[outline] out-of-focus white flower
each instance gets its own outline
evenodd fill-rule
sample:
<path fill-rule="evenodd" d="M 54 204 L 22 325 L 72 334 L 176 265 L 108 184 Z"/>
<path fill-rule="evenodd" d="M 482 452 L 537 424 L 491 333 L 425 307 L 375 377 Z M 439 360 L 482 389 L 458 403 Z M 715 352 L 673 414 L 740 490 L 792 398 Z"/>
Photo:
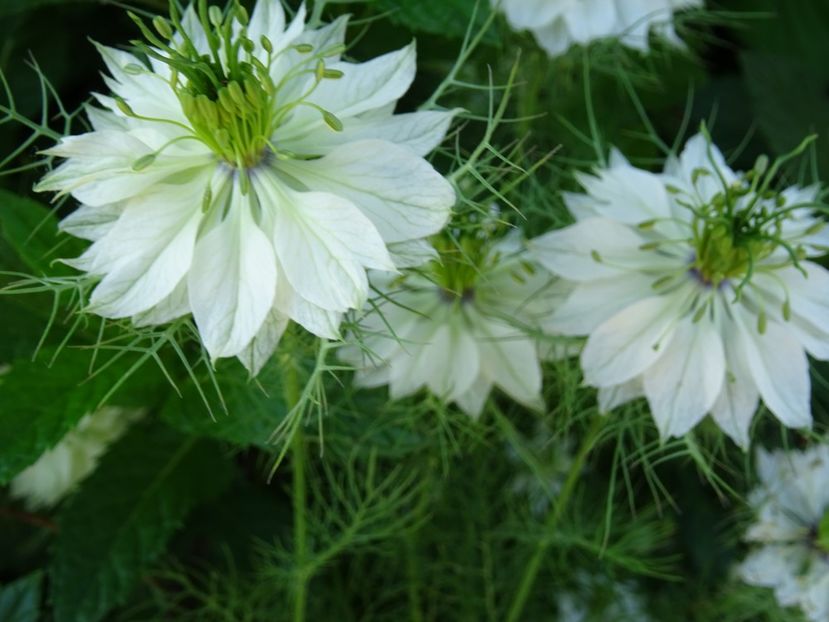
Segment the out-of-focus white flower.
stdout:
<path fill-rule="evenodd" d="M 779 603 L 784 606 L 799 606 L 810 620 L 817 622 L 829 621 L 829 445 L 818 445 L 801 452 L 767 452 L 761 449 L 757 454 L 757 468 L 761 484 L 748 498 L 757 513 L 757 520 L 748 530 L 744 539 L 756 546 L 739 567 L 739 574 L 744 581 L 752 585 L 772 588 Z"/>
<path fill-rule="evenodd" d="M 87 109 L 94 132 L 66 138 L 46 153 L 67 160 L 43 179 L 37 189 L 73 195 L 82 206 L 62 222 L 62 230 L 94 242 L 72 265 L 99 279 L 87 310 L 109 318 L 132 318 L 139 325 L 160 324 L 191 312 L 211 358 L 237 356 L 255 374 L 273 352 L 289 318 L 321 337 L 338 338 L 342 312 L 363 306 L 368 292 L 366 269 L 396 271 L 396 252 L 404 254 L 444 226 L 456 197 L 453 188 L 423 157 L 442 141 L 453 113 L 436 111 L 393 114 L 394 106 L 415 78 L 414 44 L 358 65 L 343 60 L 346 17 L 316 30 L 306 28 L 304 7 L 287 23 L 279 0 L 259 0 L 251 16 L 235 1 L 224 12 L 213 6 L 153 20 L 157 34 L 142 24 L 150 67 L 129 52 L 98 46 L 111 75 L 105 79 L 112 95 L 95 95 L 102 108 Z"/>
<path fill-rule="evenodd" d="M 531 30 L 539 45 L 552 57 L 564 53 L 574 44 L 587 44 L 594 40 L 606 38 L 619 38 L 623 44 L 646 52 L 649 47 L 649 33 L 653 31 L 674 44 L 681 44 L 673 26 L 673 12 L 683 9 L 703 6 L 703 0 L 500 0 L 500 5 L 511 26 L 517 30 Z M 492 5 L 497 5 L 499 0 L 492 0 Z"/>
<path fill-rule="evenodd" d="M 67 495 L 96 468 L 98 460 L 112 443 L 122 436 L 129 426 L 141 416 L 141 411 L 131 410 L 115 407 L 106 407 L 83 417 L 75 428 L 69 432 L 51 449 L 43 453 L 38 460 L 17 475 L 10 483 L 12 496 L 23 498 L 29 508 L 51 507 Z"/>
<path fill-rule="evenodd" d="M 559 493 L 572 464 L 573 458 L 569 440 L 555 437 L 547 425 L 540 424 L 524 448 L 530 455 L 520 455 L 511 444 L 508 448 L 508 455 L 511 461 L 519 466 L 510 486 L 513 492 L 527 498 L 531 512 L 537 517 L 542 517 L 547 513 L 551 502 Z"/>
<path fill-rule="evenodd" d="M 806 258 L 824 253 L 829 246 L 829 230 L 813 215 L 819 189 L 791 187 L 778 194 L 769 189 L 776 171 L 763 159 L 747 174 L 737 174 L 728 167 L 719 151 L 700 134 L 690 139 L 679 158 L 670 158 L 662 175 L 638 169 L 614 150 L 608 167 L 578 178 L 586 193 L 565 195 L 565 200 L 577 223 L 530 242 L 540 262 L 551 271 L 575 283 L 574 291 L 554 315 L 549 326 L 564 335 L 590 335 L 580 358 L 586 382 L 599 389 L 600 407 L 604 412 L 641 395 L 646 396 L 662 437 L 683 436 L 709 412 L 722 429 L 743 448 L 749 444 L 749 427 L 760 398 L 781 423 L 796 429 L 811 426 L 809 365 L 806 352 L 819 359 L 829 359 L 829 272 Z"/>
<path fill-rule="evenodd" d="M 639 593 L 632 582 L 613 582 L 604 577 L 580 573 L 577 576 L 577 585 L 573 590 L 562 593 L 559 598 L 559 607 L 558 622 L 647 622 L 650 617 Z"/>
<path fill-rule="evenodd" d="M 381 295 L 362 321 L 361 343 L 344 349 L 341 357 L 357 368 L 356 381 L 360 386 L 375 387 L 388 384 L 393 400 L 409 395 L 424 387 L 447 402 L 453 402 L 472 417 L 479 415 L 493 386 L 498 387 L 518 402 L 533 408 L 541 408 L 540 330 L 561 296 L 554 278 L 529 259 L 518 235 L 510 235 L 494 244 L 477 238 L 465 237 L 458 247 L 445 240 L 440 259 L 433 260 L 423 271 L 411 272 L 400 278 L 374 280 Z"/>

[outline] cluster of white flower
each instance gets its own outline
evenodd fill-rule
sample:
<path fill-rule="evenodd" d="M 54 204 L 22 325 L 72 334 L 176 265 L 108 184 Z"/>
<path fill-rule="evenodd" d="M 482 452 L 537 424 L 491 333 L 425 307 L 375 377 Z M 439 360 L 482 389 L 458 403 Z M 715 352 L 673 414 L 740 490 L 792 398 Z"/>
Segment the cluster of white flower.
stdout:
<path fill-rule="evenodd" d="M 649 49 L 649 36 L 652 31 L 675 45 L 682 44 L 673 27 L 673 15 L 675 11 L 704 5 L 702 0 L 492 0 L 492 4 L 503 11 L 509 23 L 514 29 L 531 31 L 539 45 L 552 57 L 560 55 L 576 44 L 585 45 L 595 40 L 609 38 L 618 38 L 624 45 L 644 51 Z"/>
<path fill-rule="evenodd" d="M 98 46 L 111 75 L 106 81 L 113 95 L 95 95 L 101 107 L 87 109 L 93 132 L 64 139 L 47 153 L 67 160 L 44 178 L 37 189 L 72 194 L 82 206 L 62 222 L 63 230 L 94 242 L 72 265 L 99 279 L 88 309 L 107 318 L 132 317 L 138 325 L 160 324 L 191 312 L 211 358 L 237 356 L 255 374 L 275 349 L 289 319 L 318 336 L 337 339 L 342 313 L 362 306 L 368 296 L 367 268 L 394 272 L 401 261 L 422 246 L 422 239 L 443 229 L 455 200 L 454 188 L 422 158 L 443 139 L 453 113 L 433 111 L 394 115 L 393 108 L 415 78 L 414 44 L 359 65 L 342 60 L 346 18 L 316 30 L 304 28 L 304 8 L 288 23 L 279 0 L 262 0 L 249 17 L 237 2 L 223 12 L 214 6 L 154 20 L 155 33 L 143 24 L 149 68 L 134 54 Z"/>
<path fill-rule="evenodd" d="M 634 583 L 612 581 L 604 576 L 582 573 L 577 576 L 577 583 L 574 588 L 561 594 L 559 600 L 558 622 L 587 622 L 598 620 L 605 622 L 646 622 L 651 619 L 645 604 Z"/>
<path fill-rule="evenodd" d="M 814 215 L 817 187 L 771 190 L 778 169 L 761 160 L 749 173 L 734 173 L 708 137 L 696 135 L 660 174 L 636 168 L 614 150 L 606 167 L 578 178 L 585 193 L 564 195 L 576 224 L 531 240 L 527 251 L 519 231 L 495 241 L 485 225 L 475 233 L 437 237 L 438 255 L 426 240 L 444 228 L 455 200 L 455 189 L 424 158 L 445 137 L 453 112 L 437 111 L 394 114 L 392 109 L 414 79 L 414 46 L 359 64 L 343 61 L 345 17 L 316 30 L 305 27 L 303 9 L 288 23 L 278 0 L 260 0 L 251 16 L 235 1 L 224 12 L 207 4 L 152 21 L 155 32 L 136 18 L 148 42 L 144 48 L 150 67 L 130 53 L 99 47 L 112 76 L 106 79 L 113 95 L 96 95 L 100 107 L 87 109 L 94 132 L 63 139 L 50 153 L 67 159 L 45 177 L 38 188 L 72 194 L 82 206 L 61 223 L 64 231 L 93 241 L 86 253 L 71 262 L 97 282 L 87 310 L 109 318 L 131 317 L 137 325 L 161 324 L 191 313 L 211 358 L 237 356 L 254 375 L 271 355 L 290 319 L 323 338 L 338 338 L 343 313 L 364 308 L 370 287 L 380 291 L 359 320 L 358 342 L 342 350 L 362 386 L 390 385 L 393 399 L 425 387 L 477 417 L 494 385 L 527 407 L 542 408 L 540 359 L 553 350 L 548 336 L 588 337 L 580 358 L 587 383 L 598 388 L 603 412 L 644 394 L 663 437 L 684 435 L 708 413 L 743 448 L 749 444 L 749 427 L 760 399 L 787 427 L 804 428 L 811 424 L 808 354 L 829 359 L 829 272 L 807 259 L 829 248 L 829 233 Z M 593 4 L 539 1 L 531 2 L 535 23 L 575 23 L 584 10 L 598 20 Z M 650 13 L 643 2 L 615 2 L 613 22 Z"/>
<path fill-rule="evenodd" d="M 87 415 L 52 448 L 43 453 L 38 460 L 21 472 L 12 480 L 10 489 L 13 496 L 23 499 L 28 507 L 34 509 L 53 506 L 66 496 L 96 468 L 99 458 L 106 452 L 107 448 L 125 433 L 129 426 L 142 416 L 142 412 L 115 407 L 106 407 Z"/>
<path fill-rule="evenodd" d="M 756 463 L 761 485 L 751 494 L 750 501 L 757 514 L 757 520 L 746 533 L 746 540 L 756 547 L 739 567 L 739 575 L 749 584 L 772 588 L 779 603 L 785 606 L 799 606 L 812 622 L 825 622 L 829 617 L 829 445 L 818 445 L 802 452 L 758 451 Z"/>

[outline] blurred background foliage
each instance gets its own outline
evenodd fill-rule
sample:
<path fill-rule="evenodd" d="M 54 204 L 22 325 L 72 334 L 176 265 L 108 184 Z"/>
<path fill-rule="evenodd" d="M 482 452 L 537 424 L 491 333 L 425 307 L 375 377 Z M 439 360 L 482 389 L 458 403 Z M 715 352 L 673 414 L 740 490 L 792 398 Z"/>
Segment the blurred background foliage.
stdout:
<path fill-rule="evenodd" d="M 66 311 L 77 293 L 68 288 L 56 302 L 50 293 L 0 297 L 0 363 L 12 365 L 0 379 L 0 485 L 102 402 L 147 408 L 151 415 L 115 445 L 92 476 L 53 512 L 29 512 L 0 488 L 0 620 L 78 622 L 101 620 L 289 620 L 291 595 L 298 579 L 309 583 L 309 620 L 503 620 L 527 560 L 541 547 L 544 559 L 522 620 L 556 620 L 564 596 L 589 603 L 585 620 L 799 621 L 796 611 L 778 609 L 770 592 L 742 586 L 730 572 L 743 553 L 739 539 L 748 517 L 741 500 L 751 484 L 750 459 L 705 425 L 687 439 L 660 444 L 643 404 L 632 405 L 600 424 L 596 450 L 580 471 L 572 502 L 554 528 L 545 519 L 563 478 L 559 463 L 578 444 L 596 415 L 594 393 L 581 387 L 576 361 L 551 363 L 546 370 L 546 414 L 533 414 L 499 397 L 477 423 L 425 396 L 390 405 L 383 391 L 357 391 L 328 373 L 322 375 L 328 409 L 307 427 L 309 550 L 300 560 L 294 553 L 290 460 L 269 477 L 276 453 L 269 435 L 286 417 L 280 386 L 286 363 L 306 379 L 313 374 L 317 345 L 296 331 L 287 350 L 252 383 L 236 362 L 222 362 L 214 377 L 182 326 L 134 335 L 125 325 L 105 328 L 91 320 L 78 322 Z M 679 51 L 658 44 L 648 58 L 604 42 L 550 61 L 526 34 L 513 33 L 497 18 L 458 78 L 495 89 L 453 89 L 440 104 L 469 111 L 459 143 L 469 151 L 483 135 L 489 102 L 518 62 L 508 113 L 493 142 L 523 168 L 548 158 L 537 172 L 503 196 L 521 212 L 506 211 L 505 218 L 535 234 L 567 221 L 555 191 L 572 186 L 572 171 L 597 162 L 588 111 L 592 109 L 602 144 L 618 146 L 638 164 L 658 166 L 664 145 L 678 144 L 704 120 L 737 168 L 749 168 L 760 153 L 782 154 L 813 132 L 820 136 L 805 166 L 787 173 L 808 180 L 829 177 L 829 6 L 824 0 L 712 0 L 706 13 L 681 16 L 678 28 L 689 47 Z M 69 114 L 103 86 L 102 64 L 90 41 L 119 47 L 137 34 L 121 3 L 102 0 L 0 0 L 0 65 L 20 116 L 38 120 L 44 113 L 39 72 L 48 79 Z M 419 74 L 401 106 L 411 110 L 428 98 L 454 65 L 465 33 L 488 22 L 489 6 L 468 0 L 376 0 L 328 3 L 324 15 L 353 14 L 351 57 L 364 60 L 417 39 Z M 52 208 L 30 190 L 41 171 L 26 168 L 51 141 L 45 136 L 25 148 L 0 178 L 0 270 L 38 275 L 69 273 L 52 260 L 78 253 L 77 241 L 56 236 L 56 219 L 73 209 L 71 203 Z M 32 132 L 19 122 L 0 124 L 0 159 L 25 144 Z M 770 444 L 805 442 L 762 416 L 753 437 Z M 824 367 L 815 369 L 815 417 L 825 425 L 829 403 Z M 636 596 L 646 614 L 618 608 L 620 588 Z M 45 119 L 59 132 L 66 121 L 50 95 Z M 145 0 L 129 5 L 135 11 L 165 11 L 165 2 Z M 494 199 L 489 192 L 469 192 L 483 209 Z M 92 348 L 105 333 L 111 347 Z"/>

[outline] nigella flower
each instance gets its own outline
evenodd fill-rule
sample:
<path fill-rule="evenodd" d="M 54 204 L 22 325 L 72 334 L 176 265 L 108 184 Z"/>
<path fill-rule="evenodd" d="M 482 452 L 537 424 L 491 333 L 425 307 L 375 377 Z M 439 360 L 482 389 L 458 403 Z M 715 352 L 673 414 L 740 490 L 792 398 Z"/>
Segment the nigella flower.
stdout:
<path fill-rule="evenodd" d="M 112 95 L 95 95 L 103 109 L 89 108 L 91 133 L 66 138 L 47 153 L 67 160 L 44 178 L 37 189 L 71 193 L 82 206 L 62 222 L 63 230 L 95 242 L 73 265 L 98 279 L 88 310 L 108 318 L 133 318 L 137 324 L 158 324 L 191 313 L 211 358 L 238 356 L 254 374 L 271 354 L 290 318 L 321 337 L 337 338 L 342 312 L 363 306 L 368 290 L 366 269 L 396 271 L 396 251 L 408 255 L 445 224 L 455 197 L 453 187 L 423 158 L 444 138 L 452 112 L 392 113 L 396 102 L 411 85 L 416 67 L 414 45 L 358 65 L 342 60 L 345 17 L 314 31 L 305 27 L 303 7 L 289 23 L 278 0 L 259 0 L 250 18 L 237 2 L 222 11 L 202 0 L 180 16 L 173 10 L 170 22 L 158 16 L 153 22 L 157 35 L 135 17 L 149 44 L 140 46 L 150 65 L 131 53 L 98 46 L 112 77 L 105 78 Z"/>
<path fill-rule="evenodd" d="M 477 236 L 466 236 L 460 242 L 440 241 L 441 255 L 422 270 L 410 272 L 400 278 L 375 280 L 381 294 L 363 320 L 361 344 L 344 349 L 342 357 L 357 368 L 356 384 L 372 388 L 388 384 L 393 400 L 410 395 L 424 387 L 447 402 L 453 402 L 473 418 L 479 415 L 493 386 L 498 387 L 515 400 L 530 407 L 541 408 L 540 332 L 543 318 L 549 317 L 559 296 L 553 277 L 531 261 L 516 234 L 492 243 Z"/>
<path fill-rule="evenodd" d="M 672 23 L 674 11 L 703 5 L 703 0 L 492 0 L 493 5 L 499 4 L 511 26 L 517 30 L 530 30 L 538 43 L 551 57 L 563 54 L 574 44 L 585 45 L 597 39 L 610 38 L 619 38 L 624 45 L 645 51 L 649 48 L 649 33 L 653 30 L 671 43 L 680 44 Z"/>
<path fill-rule="evenodd" d="M 644 601 L 635 583 L 628 581 L 613 581 L 603 575 L 592 575 L 582 571 L 576 574 L 575 585 L 571 590 L 561 592 L 558 598 L 558 622 L 587 622 L 598 620 L 605 622 L 646 622 L 651 619 Z"/>
<path fill-rule="evenodd" d="M 34 463 L 21 472 L 11 481 L 10 487 L 12 496 L 24 499 L 28 507 L 35 508 L 53 506 L 68 494 L 96 468 L 99 459 L 114 442 L 142 415 L 141 411 L 131 410 L 115 407 L 106 407 L 87 415 L 52 448 L 43 453 Z"/>
<path fill-rule="evenodd" d="M 538 424 L 532 436 L 527 441 L 523 449 L 530 454 L 530 459 L 518 453 L 512 445 L 508 446 L 508 458 L 516 467 L 516 473 L 508 487 L 519 497 L 525 498 L 533 515 L 540 518 L 548 512 L 551 503 L 559 494 L 573 463 L 573 452 L 570 439 L 557 437 L 544 422 Z"/>
<path fill-rule="evenodd" d="M 758 517 L 747 532 L 745 539 L 756 546 L 739 567 L 741 579 L 752 585 L 772 588 L 779 603 L 784 606 L 799 606 L 810 621 L 825 622 L 829 617 L 829 445 L 818 445 L 804 451 L 776 452 L 757 451 L 757 465 L 761 485 L 751 493 L 749 500 Z"/>
<path fill-rule="evenodd" d="M 818 188 L 793 186 L 776 193 L 770 188 L 777 169 L 761 157 L 752 172 L 735 174 L 709 140 L 699 135 L 690 139 L 679 158 L 671 157 L 661 175 L 631 166 L 618 151 L 611 154 L 609 167 L 578 178 L 586 193 L 565 195 L 565 200 L 577 223 L 531 242 L 542 265 L 576 285 L 574 291 L 552 317 L 551 326 L 565 335 L 589 335 L 580 359 L 586 382 L 599 389 L 600 407 L 605 411 L 641 395 L 646 396 L 662 437 L 684 435 L 709 412 L 722 429 L 744 448 L 749 443 L 749 427 L 760 398 L 784 425 L 801 429 L 811 425 L 809 365 L 806 352 L 819 359 L 829 359 L 829 272 L 806 258 L 823 253 L 829 246 L 829 234 L 815 214 Z"/>

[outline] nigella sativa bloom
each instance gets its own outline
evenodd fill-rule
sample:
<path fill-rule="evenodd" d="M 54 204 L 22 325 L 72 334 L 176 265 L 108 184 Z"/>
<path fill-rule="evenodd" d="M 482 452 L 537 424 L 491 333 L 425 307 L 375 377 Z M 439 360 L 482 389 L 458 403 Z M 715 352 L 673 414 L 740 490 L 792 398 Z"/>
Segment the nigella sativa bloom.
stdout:
<path fill-rule="evenodd" d="M 337 338 L 342 313 L 362 306 L 368 294 L 367 269 L 396 271 L 399 253 L 407 258 L 424 246 L 422 239 L 442 229 L 455 199 L 454 189 L 424 158 L 443 138 L 453 114 L 437 110 L 394 115 L 393 108 L 415 77 L 414 45 L 359 64 L 343 61 L 346 17 L 318 29 L 306 28 L 304 7 L 289 22 L 278 0 L 259 0 L 251 16 L 236 2 L 223 11 L 203 0 L 179 16 L 173 3 L 170 21 L 157 16 L 152 29 L 135 17 L 147 41 L 138 47 L 149 64 L 133 53 L 98 46 L 110 73 L 105 80 L 112 94 L 95 96 L 100 107 L 87 109 L 93 132 L 65 138 L 47 153 L 67 160 L 43 178 L 38 190 L 72 194 L 82 206 L 62 222 L 63 230 L 94 242 L 72 265 L 98 280 L 87 310 L 108 318 L 131 318 L 139 325 L 160 324 L 191 313 L 211 359 L 236 356 L 255 374 L 272 353 L 290 319 L 320 337 Z"/>
<path fill-rule="evenodd" d="M 804 429 L 812 425 L 808 353 L 821 360 L 829 359 L 829 271 L 808 259 L 822 254 L 829 248 L 829 233 L 819 216 L 818 187 L 791 186 L 779 192 L 772 188 L 778 167 L 761 158 L 747 174 L 733 171 L 710 140 L 700 133 L 689 140 L 680 156 L 670 158 L 661 174 L 634 167 L 617 151 L 612 152 L 609 165 L 579 179 L 585 193 L 568 193 L 564 200 L 577 222 L 531 242 L 540 263 L 576 287 L 552 318 L 551 326 L 563 334 L 589 336 L 580 358 L 586 382 L 599 389 L 600 407 L 605 411 L 644 394 L 662 437 L 683 436 L 709 412 L 721 428 L 743 448 L 749 444 L 749 428 L 760 399 L 785 426 Z"/>

